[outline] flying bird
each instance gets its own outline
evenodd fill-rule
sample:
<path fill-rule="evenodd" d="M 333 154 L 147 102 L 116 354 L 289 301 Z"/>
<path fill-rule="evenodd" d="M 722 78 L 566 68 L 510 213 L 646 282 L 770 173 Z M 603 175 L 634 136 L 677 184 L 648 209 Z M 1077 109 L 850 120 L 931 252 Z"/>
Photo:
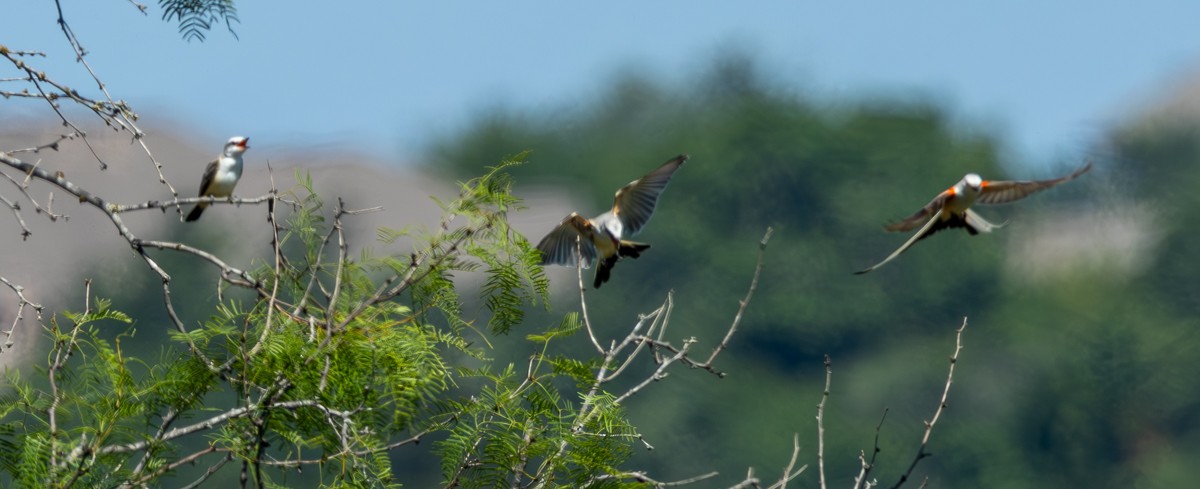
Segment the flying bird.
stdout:
<path fill-rule="evenodd" d="M 610 278 L 611 268 L 623 257 L 638 258 L 650 245 L 625 239 L 638 233 L 652 217 L 658 199 L 674 174 L 689 158 L 685 153 L 671 159 L 650 173 L 624 186 L 616 192 L 612 209 L 593 219 L 586 219 L 574 211 L 540 241 L 537 247 L 542 253 L 542 265 L 551 264 L 571 266 L 581 263 L 584 268 L 590 268 L 594 262 L 599 262 L 593 286 L 597 289 Z"/>
<path fill-rule="evenodd" d="M 223 152 L 218 158 L 207 165 L 200 187 L 199 197 L 227 197 L 231 195 L 242 174 L 243 166 L 242 154 L 248 149 L 248 137 L 237 136 L 232 138 L 225 144 Z M 209 204 L 208 202 L 198 202 L 184 220 L 188 222 L 197 220 Z"/>
<path fill-rule="evenodd" d="M 971 172 L 956 184 L 938 195 L 926 205 L 909 217 L 885 227 L 886 231 L 899 232 L 920 228 L 912 237 L 886 258 L 874 266 L 854 273 L 864 274 L 874 270 L 894 259 L 920 240 L 946 228 L 964 228 L 971 235 L 991 232 L 1007 223 L 992 224 L 969 208 L 974 204 L 1002 204 L 1022 199 L 1032 194 L 1072 180 L 1089 171 L 1093 165 L 1089 162 L 1071 174 L 1055 179 L 1028 181 L 998 181 L 984 180 L 977 174 Z"/>

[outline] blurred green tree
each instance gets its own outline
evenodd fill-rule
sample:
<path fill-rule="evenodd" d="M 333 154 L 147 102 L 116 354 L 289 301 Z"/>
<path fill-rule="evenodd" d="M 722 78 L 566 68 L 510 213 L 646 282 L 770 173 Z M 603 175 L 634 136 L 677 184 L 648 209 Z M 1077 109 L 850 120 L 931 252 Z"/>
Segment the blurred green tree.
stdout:
<path fill-rule="evenodd" d="M 725 361 L 738 366 L 718 388 L 677 383 L 663 387 L 676 402 L 630 408 L 647 437 L 677 441 L 690 450 L 660 453 L 658 472 L 687 472 L 716 459 L 723 474 L 762 459 L 793 430 L 804 428 L 819 385 L 820 356 L 828 352 L 845 373 L 835 382 L 827 463 L 843 479 L 859 469 L 853 456 L 829 457 L 866 448 L 883 408 L 891 408 L 880 442 L 885 454 L 909 453 L 906 443 L 920 427 L 946 329 L 964 315 L 977 326 L 966 351 L 975 361 L 962 372 L 936 459 L 923 467 L 938 482 L 953 487 L 1103 486 L 1182 483 L 1182 461 L 1200 456 L 1195 415 L 1200 398 L 1195 351 L 1200 337 L 1190 318 L 1200 305 L 1193 278 L 1193 229 L 1200 229 L 1200 200 L 1187 183 L 1200 178 L 1195 120 L 1132 125 L 1114 133 L 1113 153 L 1096 161 L 1098 169 L 1081 180 L 1013 206 L 981 209 L 982 214 L 1011 225 L 986 237 L 948 231 L 922 242 L 884 270 L 859 278 L 850 274 L 889 253 L 907 236 L 883 234 L 881 225 L 907 215 L 970 171 L 991 178 L 1043 178 L 1080 166 L 1083 157 L 1040 172 L 1021 164 L 1021 175 L 1008 175 L 1000 164 L 1003 142 L 984 128 L 971 128 L 935 102 L 892 99 L 835 103 L 813 101 L 774 83 L 747 54 L 727 53 L 715 58 L 706 73 L 660 82 L 629 71 L 616 77 L 598 95 L 575 106 L 540 112 L 500 107 L 467 130 L 431 146 L 433 166 L 468 175 L 489 155 L 532 149 L 531 162 L 516 173 L 522 184 L 570 186 L 584 214 L 607 207 L 611 191 L 672 155 L 685 151 L 693 157 L 673 180 L 643 238 L 655 246 L 589 298 L 597 324 L 619 322 L 618 311 L 672 288 L 678 297 L 730 297 L 739 284 L 727 280 L 747 259 L 728 250 L 768 225 L 779 230 L 755 305 Z M 702 338 L 713 338 L 731 304 L 709 300 L 678 310 L 679 321 Z M 891 465 L 876 472 L 884 481 L 906 467 Z"/>

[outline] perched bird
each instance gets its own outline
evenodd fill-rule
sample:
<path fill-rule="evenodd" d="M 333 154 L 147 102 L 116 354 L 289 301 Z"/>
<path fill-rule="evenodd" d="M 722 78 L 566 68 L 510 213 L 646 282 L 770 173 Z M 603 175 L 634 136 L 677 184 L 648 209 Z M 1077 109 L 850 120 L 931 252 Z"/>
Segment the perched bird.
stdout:
<path fill-rule="evenodd" d="M 593 219 L 586 219 L 574 211 L 540 241 L 537 247 L 542 253 L 542 264 L 551 264 L 573 266 L 581 262 L 584 268 L 588 268 L 599 259 L 599 263 L 593 286 L 598 289 L 603 283 L 609 280 L 611 269 L 621 257 L 637 258 L 651 245 L 625 240 L 640 231 L 652 216 L 659 196 L 666 187 L 673 175 L 688 159 L 688 155 L 682 154 L 671 159 L 650 173 L 624 186 L 616 192 L 612 209 Z"/>
<path fill-rule="evenodd" d="M 974 204 L 1001 204 L 1019 200 L 1039 191 L 1073 180 L 1091 169 L 1090 162 L 1069 175 L 1054 179 L 1034 181 L 994 181 L 984 180 L 977 174 L 968 174 L 956 184 L 938 195 L 930 202 L 908 218 L 885 227 L 887 231 L 908 231 L 921 226 L 913 236 L 885 259 L 872 267 L 855 272 L 855 274 L 865 274 L 891 261 L 918 241 L 943 229 L 964 227 L 970 235 L 989 232 L 1006 224 L 992 224 L 969 208 Z"/>
<path fill-rule="evenodd" d="M 225 144 L 223 152 L 218 158 L 207 165 L 200 187 L 199 197 L 227 197 L 231 195 L 242 174 L 243 166 L 242 154 L 248 149 L 248 137 L 233 137 Z M 184 220 L 189 222 L 197 220 L 209 204 L 208 202 L 198 202 Z"/>

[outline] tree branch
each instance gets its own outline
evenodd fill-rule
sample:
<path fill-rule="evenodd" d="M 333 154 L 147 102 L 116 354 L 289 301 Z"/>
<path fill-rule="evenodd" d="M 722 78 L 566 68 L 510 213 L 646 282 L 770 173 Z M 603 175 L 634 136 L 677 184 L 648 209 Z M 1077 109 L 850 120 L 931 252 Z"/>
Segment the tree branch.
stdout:
<path fill-rule="evenodd" d="M 42 313 L 44 308 L 41 304 L 32 302 L 24 294 L 24 287 L 19 285 L 14 284 L 2 276 L 0 276 L 0 282 L 11 288 L 18 298 L 18 304 L 12 326 L 6 331 L 2 331 L 5 337 L 5 341 L 0 351 L 6 348 L 11 349 L 14 344 L 12 337 L 17 326 L 23 319 L 24 310 L 26 306 L 33 308 L 36 314 L 36 320 L 40 325 L 42 321 Z"/>
<path fill-rule="evenodd" d="M 879 439 L 881 428 L 887 416 L 888 410 L 886 407 L 876 428 L 874 440 L 873 451 L 869 462 L 866 458 L 864 453 L 860 450 L 860 473 L 856 476 L 854 489 L 864 488 L 868 489 L 878 484 L 868 480 L 868 476 L 874 467 L 876 458 L 880 451 L 879 444 Z"/>
<path fill-rule="evenodd" d="M 825 386 L 823 391 L 821 400 L 817 407 L 817 413 L 816 417 L 818 432 L 818 449 L 817 453 L 818 463 L 819 485 L 821 489 L 827 488 L 824 466 L 824 408 L 830 394 L 832 371 L 832 364 L 829 355 L 825 355 L 824 365 L 825 369 Z"/>
<path fill-rule="evenodd" d="M 950 364 L 946 382 L 939 404 L 931 420 L 925 422 L 925 430 L 917 454 L 907 470 L 891 489 L 896 489 L 903 485 L 909 478 L 917 465 L 921 460 L 932 455 L 926 449 L 934 427 L 947 406 L 948 395 L 952 384 L 954 371 L 958 356 L 962 348 L 962 334 L 967 325 L 967 318 L 964 316 L 962 326 L 956 330 L 956 345 L 953 353 L 950 358 Z"/>
<path fill-rule="evenodd" d="M 773 233 L 773 228 L 768 227 L 766 232 L 760 241 L 759 252 L 756 262 L 755 270 L 752 278 L 751 283 L 746 295 L 739 303 L 739 307 L 730 328 L 721 342 L 712 352 L 707 360 L 697 365 L 700 368 L 710 369 L 717 356 L 728 347 L 729 342 L 735 332 L 752 297 L 758 283 L 762 268 L 762 261 L 768 241 Z"/>

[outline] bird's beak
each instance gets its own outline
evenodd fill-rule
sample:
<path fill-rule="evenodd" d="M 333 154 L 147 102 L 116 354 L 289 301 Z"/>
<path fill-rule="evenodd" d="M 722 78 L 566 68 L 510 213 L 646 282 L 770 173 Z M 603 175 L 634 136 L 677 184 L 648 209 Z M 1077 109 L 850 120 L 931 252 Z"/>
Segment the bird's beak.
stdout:
<path fill-rule="evenodd" d="M 247 138 L 241 141 L 238 145 L 241 148 L 248 148 L 248 143 L 249 139 Z"/>

